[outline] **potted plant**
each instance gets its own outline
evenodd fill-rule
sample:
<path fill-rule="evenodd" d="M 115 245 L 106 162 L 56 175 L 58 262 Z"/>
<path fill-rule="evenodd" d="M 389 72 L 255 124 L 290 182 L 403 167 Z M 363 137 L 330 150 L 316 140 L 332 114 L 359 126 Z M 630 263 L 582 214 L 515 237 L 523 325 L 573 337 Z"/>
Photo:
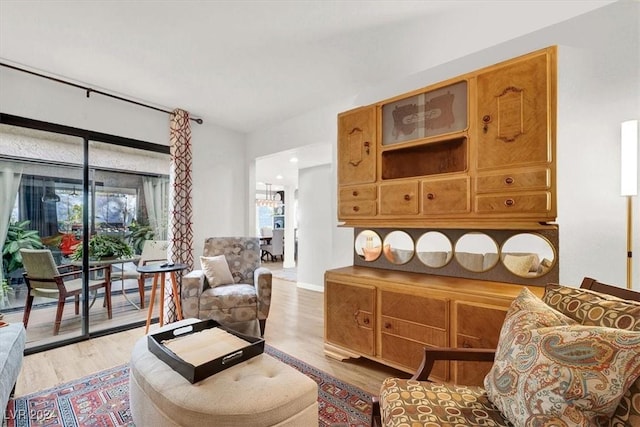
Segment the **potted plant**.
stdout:
<path fill-rule="evenodd" d="M 7 280 L 8 279 L 2 279 L 2 281 L 0 285 L 0 308 L 10 307 L 9 294 L 13 293 L 13 289 L 9 284 Z"/>
<path fill-rule="evenodd" d="M 39 235 L 37 230 L 31 230 L 26 227 L 30 224 L 30 219 L 9 224 L 6 238 L 3 247 L 2 255 L 3 259 L 3 267 L 8 277 L 16 276 L 11 274 L 23 269 L 22 258 L 20 253 L 20 249 L 41 249 L 45 247 Z"/>
<path fill-rule="evenodd" d="M 141 254 L 145 240 L 153 240 L 155 234 L 151 226 L 147 225 L 144 225 L 134 222 L 133 221 L 129 227 L 129 234 L 127 234 L 127 237 L 136 254 Z"/>
<path fill-rule="evenodd" d="M 102 234 L 96 234 L 90 238 L 88 248 L 89 246 L 89 256 L 90 260 L 98 260 L 133 257 L 133 251 L 130 245 L 128 245 L 121 237 Z M 79 244 L 70 256 L 71 259 L 77 261 L 82 259 L 83 253 L 83 248 L 81 244 Z"/>

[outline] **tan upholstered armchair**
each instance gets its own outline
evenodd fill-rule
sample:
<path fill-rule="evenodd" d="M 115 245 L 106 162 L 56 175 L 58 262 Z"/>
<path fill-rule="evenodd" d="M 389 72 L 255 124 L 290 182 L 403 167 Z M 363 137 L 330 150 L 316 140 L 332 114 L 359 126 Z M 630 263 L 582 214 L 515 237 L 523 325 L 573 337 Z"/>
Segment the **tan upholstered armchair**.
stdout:
<path fill-rule="evenodd" d="M 511 427 L 515 425 L 592 426 L 607 425 L 617 427 L 640 425 L 640 334 L 640 293 L 601 283 L 585 277 L 580 289 L 549 284 L 541 301 L 525 289 L 511 306 L 502 329 L 497 349 L 426 348 L 422 365 L 411 379 L 387 378 L 382 385 L 379 399 L 374 398 L 372 426 L 446 425 Z M 495 361 L 484 382 L 484 387 L 428 382 L 435 360 Z"/>
<path fill-rule="evenodd" d="M 272 282 L 271 271 L 260 265 L 260 246 L 258 237 L 216 237 L 205 240 L 203 255 L 200 260 L 201 269 L 192 271 L 182 278 L 182 307 L 185 318 L 213 319 L 223 324 L 258 320 L 261 334 L 263 336 L 270 307 Z"/>

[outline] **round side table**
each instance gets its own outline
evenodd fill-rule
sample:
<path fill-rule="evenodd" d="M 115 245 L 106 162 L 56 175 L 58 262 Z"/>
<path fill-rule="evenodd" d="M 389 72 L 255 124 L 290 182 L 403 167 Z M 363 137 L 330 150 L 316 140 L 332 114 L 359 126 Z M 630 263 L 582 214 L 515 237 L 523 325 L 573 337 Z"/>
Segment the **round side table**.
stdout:
<path fill-rule="evenodd" d="M 172 285 L 172 295 L 176 308 L 178 321 L 183 319 L 176 276 L 176 272 L 188 268 L 188 265 L 181 263 L 173 264 L 151 264 L 137 267 L 137 271 L 142 274 L 152 274 L 154 275 L 146 325 L 145 334 L 147 334 L 150 326 L 153 309 L 155 302 L 155 296 L 159 280 L 161 284 L 160 291 L 159 325 L 163 327 L 164 309 L 164 292 L 165 274 L 169 273 Z"/>

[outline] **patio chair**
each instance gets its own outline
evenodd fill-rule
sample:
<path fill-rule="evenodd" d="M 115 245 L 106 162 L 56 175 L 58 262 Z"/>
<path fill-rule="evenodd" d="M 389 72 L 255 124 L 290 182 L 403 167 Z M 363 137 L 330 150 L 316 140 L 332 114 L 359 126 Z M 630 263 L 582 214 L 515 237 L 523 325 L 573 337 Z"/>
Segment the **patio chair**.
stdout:
<path fill-rule="evenodd" d="M 158 263 L 160 264 L 167 261 L 167 257 L 168 241 L 164 240 L 146 240 L 143 245 L 143 247 L 137 267 Z M 111 280 L 137 279 L 140 299 L 140 308 L 144 308 L 145 274 L 138 273 L 136 269 L 131 270 L 125 269 L 116 269 L 111 271 Z M 124 291 L 124 283 L 123 285 L 123 293 Z"/>
<path fill-rule="evenodd" d="M 79 314 L 79 303 L 82 292 L 82 272 L 73 266 L 67 265 L 56 266 L 51 250 L 46 249 L 20 249 L 25 270 L 23 276 L 28 289 L 23 320 L 24 327 L 27 328 L 34 297 L 52 298 L 58 300 L 54 329 L 54 335 L 58 335 L 64 307 L 67 297 L 74 297 L 75 305 L 75 315 Z M 110 265 L 104 265 L 88 269 L 97 278 L 96 272 L 103 271 L 104 276 L 99 279 L 89 279 L 89 290 L 97 292 L 99 288 L 104 288 L 104 304 L 107 308 L 108 318 L 112 319 L 111 293 L 110 286 Z M 72 271 L 62 272 L 70 268 Z"/>

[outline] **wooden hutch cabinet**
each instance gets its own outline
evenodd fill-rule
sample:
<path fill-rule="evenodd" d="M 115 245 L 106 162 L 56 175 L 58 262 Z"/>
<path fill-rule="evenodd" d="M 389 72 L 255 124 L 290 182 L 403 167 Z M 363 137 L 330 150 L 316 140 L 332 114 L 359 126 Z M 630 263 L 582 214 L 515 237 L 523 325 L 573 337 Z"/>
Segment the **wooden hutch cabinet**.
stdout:
<path fill-rule="evenodd" d="M 338 116 L 338 219 L 351 226 L 367 226 L 371 224 L 401 226 L 419 226 L 426 220 L 445 225 L 496 223 L 508 218 L 531 224 L 556 220 L 555 180 L 556 47 L 550 47 L 371 105 L 345 112 Z"/>
<path fill-rule="evenodd" d="M 504 230 L 515 232 L 556 227 L 556 184 L 555 133 L 557 48 L 553 46 L 370 105 L 338 114 L 338 218 L 345 226 L 390 229 Z M 360 255 L 354 253 L 354 262 L 360 265 L 330 270 L 325 273 L 325 353 L 335 358 L 366 357 L 412 374 L 419 367 L 425 346 L 495 348 L 508 307 L 524 286 L 470 277 L 478 277 L 443 264 L 444 275 L 416 273 L 420 268 L 409 255 L 407 269 L 399 272 L 391 255 L 375 268 L 361 265 L 360 256 L 366 261 L 377 262 L 365 253 L 366 240 Z M 471 385 L 481 385 L 491 363 L 439 361 L 434 367 L 433 379 Z M 379 254 L 393 251 L 392 246 L 379 242 Z M 544 288 L 531 285 L 532 292 L 542 296 Z M 518 273 L 524 275 L 539 272 L 540 266 Z M 502 248 L 490 251 L 498 262 Z"/>

